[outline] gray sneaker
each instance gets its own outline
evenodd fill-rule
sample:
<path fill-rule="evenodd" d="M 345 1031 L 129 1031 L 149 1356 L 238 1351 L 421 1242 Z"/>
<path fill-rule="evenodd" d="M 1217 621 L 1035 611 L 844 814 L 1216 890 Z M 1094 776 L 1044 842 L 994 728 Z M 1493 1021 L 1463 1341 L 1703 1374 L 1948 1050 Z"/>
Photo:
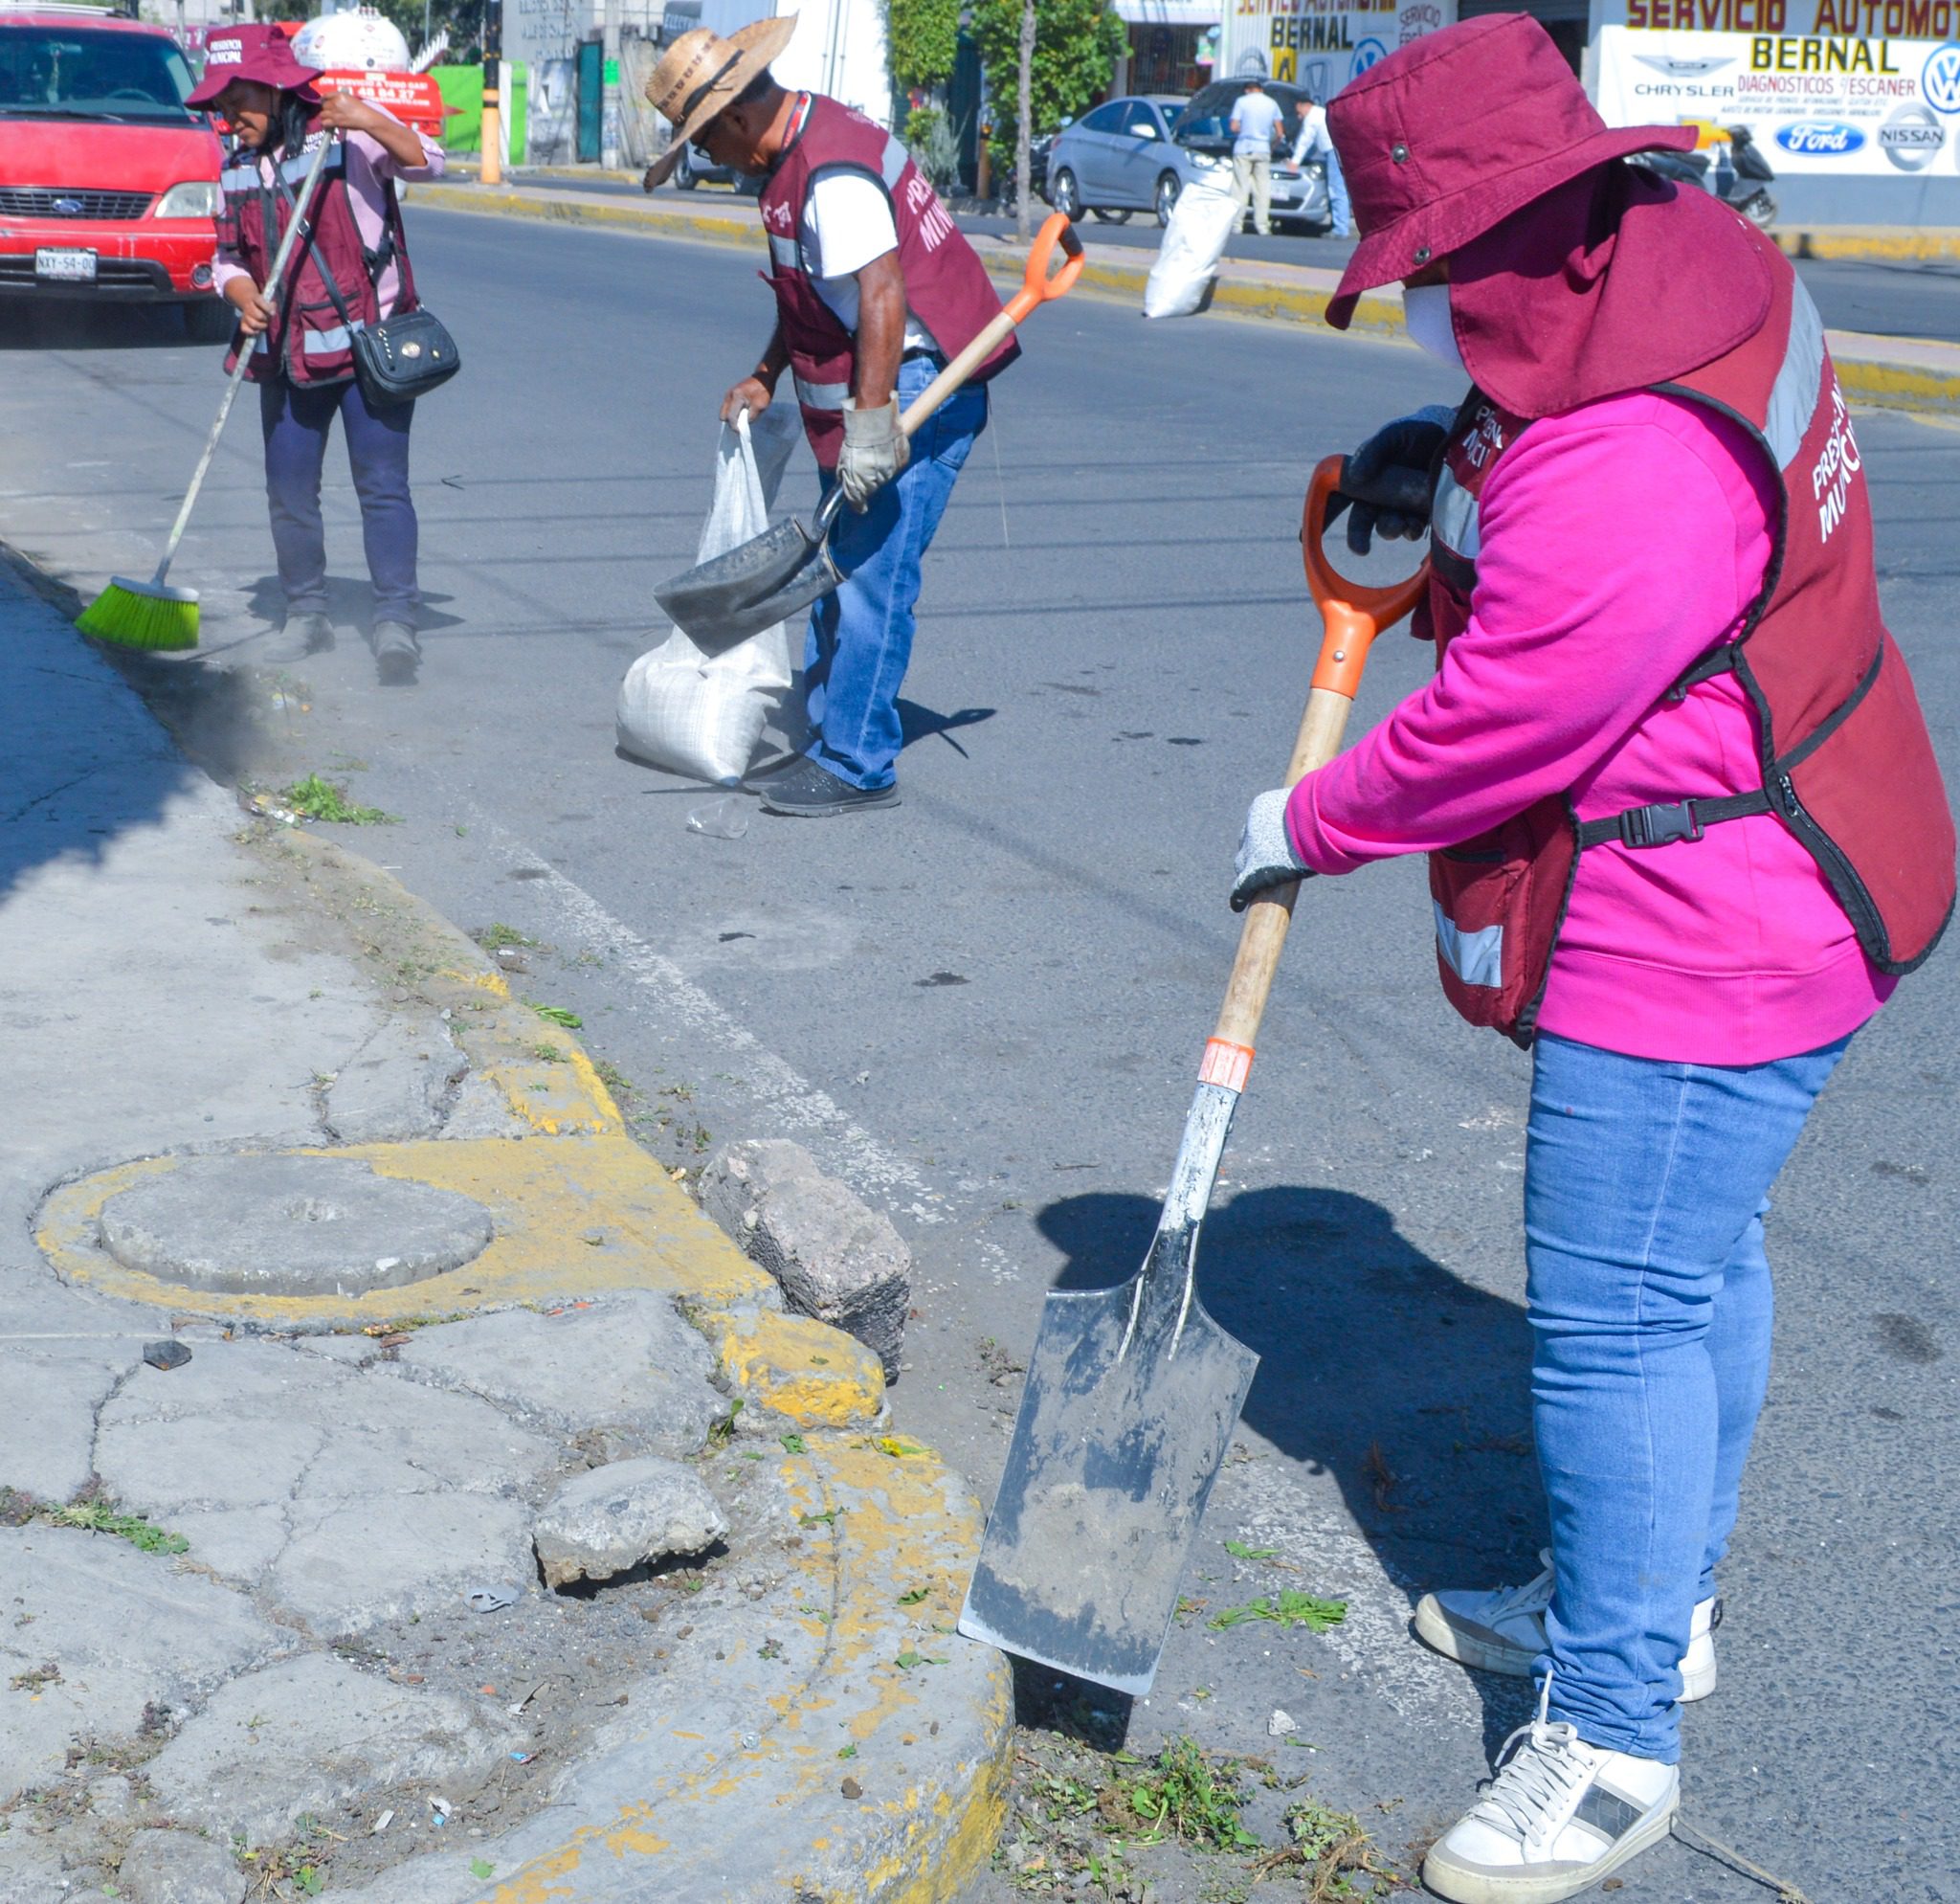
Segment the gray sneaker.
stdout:
<path fill-rule="evenodd" d="M 265 638 L 258 660 L 275 664 L 294 663 L 333 649 L 336 641 L 333 626 L 324 612 L 308 612 L 297 614 L 288 614 L 279 632 Z"/>
<path fill-rule="evenodd" d="M 416 680 L 421 658 L 419 642 L 412 628 L 399 620 L 383 620 L 375 624 L 372 639 L 380 684 L 413 684 Z"/>

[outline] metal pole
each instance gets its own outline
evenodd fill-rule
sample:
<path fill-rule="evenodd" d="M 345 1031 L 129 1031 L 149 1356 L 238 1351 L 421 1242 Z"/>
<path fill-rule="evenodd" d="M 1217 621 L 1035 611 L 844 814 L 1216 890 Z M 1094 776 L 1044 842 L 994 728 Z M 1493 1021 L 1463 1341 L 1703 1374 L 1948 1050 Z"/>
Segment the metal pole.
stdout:
<path fill-rule="evenodd" d="M 482 45 L 483 64 L 481 128 L 480 182 L 486 186 L 496 186 L 501 183 L 501 83 L 502 0 L 484 0 Z"/>
<path fill-rule="evenodd" d="M 621 14 L 620 0 L 604 0 L 602 22 L 602 81 L 601 165 L 607 169 L 616 168 L 620 163 L 620 111 L 619 89 L 620 27 Z"/>

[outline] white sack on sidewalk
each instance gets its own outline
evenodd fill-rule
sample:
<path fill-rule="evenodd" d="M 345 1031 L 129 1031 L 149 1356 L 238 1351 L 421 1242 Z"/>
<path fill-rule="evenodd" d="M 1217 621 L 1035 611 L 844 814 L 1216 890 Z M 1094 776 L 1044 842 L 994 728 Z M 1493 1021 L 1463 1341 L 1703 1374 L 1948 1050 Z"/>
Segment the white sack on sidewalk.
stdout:
<path fill-rule="evenodd" d="M 1242 209 L 1234 194 L 1194 183 L 1180 191 L 1146 285 L 1143 309 L 1147 319 L 1193 315 L 1208 305 L 1217 267 Z"/>
<path fill-rule="evenodd" d="M 737 785 L 747 771 L 767 722 L 792 684 L 792 668 L 786 627 L 778 623 L 717 656 L 706 655 L 677 626 L 665 642 L 635 660 L 621 684 L 615 716 L 618 746 L 627 752 L 657 767 L 717 784 Z M 745 414 L 737 426 L 721 426 L 713 502 L 700 540 L 697 561 L 707 561 L 767 530 L 768 512 L 802 424 L 794 407 L 771 406 L 752 427 Z"/>

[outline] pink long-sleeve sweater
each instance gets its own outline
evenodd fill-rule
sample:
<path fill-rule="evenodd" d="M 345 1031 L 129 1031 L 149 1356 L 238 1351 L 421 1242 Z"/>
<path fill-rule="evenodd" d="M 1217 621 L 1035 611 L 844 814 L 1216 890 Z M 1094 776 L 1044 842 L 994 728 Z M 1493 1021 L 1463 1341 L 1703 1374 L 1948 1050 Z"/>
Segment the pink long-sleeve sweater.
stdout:
<path fill-rule="evenodd" d="M 1299 783 L 1286 809 L 1301 859 L 1322 874 L 1344 873 L 1375 859 L 1459 844 L 1544 796 L 1570 788 L 1581 819 L 1610 817 L 1635 805 L 1746 791 L 1759 785 L 1754 716 L 1735 680 L 1722 675 L 1669 705 L 1664 691 L 1700 654 L 1737 632 L 1771 555 L 1775 489 L 1759 449 L 1738 425 L 1688 401 L 1636 392 L 1533 423 L 1496 465 L 1483 489 L 1473 617 L 1429 683 L 1346 753 Z M 1633 1056 L 1729 1065 L 1759 1064 L 1813 1049 L 1852 1032 L 1887 997 L 1894 984 L 1864 958 L 1847 918 L 1805 848 L 1771 815 L 1711 826 L 1701 840 L 1639 851 L 1610 843 L 1583 853 L 1539 1019 L 1543 1031 Z"/>

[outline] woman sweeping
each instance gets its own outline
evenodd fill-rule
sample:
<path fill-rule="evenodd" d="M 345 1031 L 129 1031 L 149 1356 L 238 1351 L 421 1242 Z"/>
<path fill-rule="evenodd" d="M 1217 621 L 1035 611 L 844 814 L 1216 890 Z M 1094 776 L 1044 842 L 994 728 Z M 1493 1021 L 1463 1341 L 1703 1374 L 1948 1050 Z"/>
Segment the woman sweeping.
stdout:
<path fill-rule="evenodd" d="M 265 660 L 293 662 L 333 647 L 320 490 L 327 437 L 338 414 L 362 511 L 365 549 L 374 597 L 370 640 L 382 683 L 412 684 L 419 667 L 416 516 L 410 490 L 409 452 L 413 402 L 370 406 L 355 377 L 351 329 L 416 306 L 394 181 L 434 178 L 444 168 L 441 149 L 382 110 L 344 91 L 322 95 L 283 34 L 271 28 L 240 27 L 212 36 L 204 78 L 188 102 L 221 112 L 240 150 L 225 175 L 215 273 L 216 286 L 237 311 L 238 347 L 253 351 L 247 378 L 258 384 L 271 525 L 285 610 L 284 627 L 268 641 Z M 337 137 L 309 218 L 312 233 L 288 273 L 288 288 L 276 309 L 260 292 L 314 146 Z"/>
<path fill-rule="evenodd" d="M 1399 419 L 1361 448 L 1345 480 L 1356 491 L 1395 463 L 1430 472 L 1435 677 L 1342 758 L 1253 804 L 1240 848 L 1235 904 L 1275 883 L 1427 851 L 1442 986 L 1460 1013 L 1535 1048 L 1524 1205 L 1534 1429 L 1551 1532 L 1546 1573 L 1509 1590 L 1432 1592 L 1415 1609 L 1418 1636 L 1466 1665 L 1539 1679 L 1538 1717 L 1511 1739 L 1488 1792 L 1427 1853 L 1424 1879 L 1445 1899 L 1546 1904 L 1590 1888 L 1667 1832 L 1679 1800 L 1680 1704 L 1714 1691 L 1716 1587 L 1769 1369 L 1772 1302 L 1763 1226 L 1769 1190 L 1850 1039 L 1939 938 L 1954 902 L 1954 823 L 1906 669 L 1881 618 L 1862 462 L 1815 308 L 1781 254 L 1709 194 L 1673 190 L 1628 157 L 1693 140 L 1689 128 L 1607 129 L 1535 21 L 1501 14 L 1445 29 L 1392 55 L 1335 98 L 1329 120 L 1364 235 L 1328 313 L 1343 327 L 1360 291 L 1400 280 L 1411 337 L 1473 385 L 1459 410 Z M 1348 541 L 1423 529 L 1355 501 Z"/>

